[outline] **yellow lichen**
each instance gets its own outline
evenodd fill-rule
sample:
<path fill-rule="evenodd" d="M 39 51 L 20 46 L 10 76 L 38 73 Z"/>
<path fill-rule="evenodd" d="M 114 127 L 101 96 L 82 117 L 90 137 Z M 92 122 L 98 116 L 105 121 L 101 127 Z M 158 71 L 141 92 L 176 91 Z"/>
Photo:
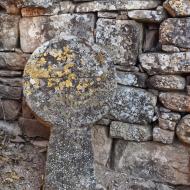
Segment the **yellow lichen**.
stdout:
<path fill-rule="evenodd" d="M 66 80 L 65 82 L 65 86 L 68 88 L 73 86 L 72 82 L 70 80 Z"/>
<path fill-rule="evenodd" d="M 38 64 L 42 65 L 46 63 L 46 61 L 44 57 L 42 57 L 37 61 L 37 65 Z"/>

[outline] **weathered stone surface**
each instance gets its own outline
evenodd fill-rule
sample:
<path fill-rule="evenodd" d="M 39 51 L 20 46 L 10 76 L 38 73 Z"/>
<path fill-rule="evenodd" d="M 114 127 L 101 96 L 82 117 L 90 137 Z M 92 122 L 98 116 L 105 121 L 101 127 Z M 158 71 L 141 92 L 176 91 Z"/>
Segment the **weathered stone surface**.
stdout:
<path fill-rule="evenodd" d="M 12 100 L 0 100 L 0 119 L 7 120 L 16 120 L 18 117 L 21 107 L 20 103 L 16 101 Z"/>
<path fill-rule="evenodd" d="M 158 142 L 160 142 L 164 144 L 172 144 L 174 139 L 174 131 L 166 130 L 159 127 L 154 127 L 153 132 L 153 141 Z"/>
<path fill-rule="evenodd" d="M 165 107 L 171 110 L 181 112 L 190 112 L 190 96 L 186 95 L 182 93 L 175 93 L 167 92 L 165 93 L 160 93 L 159 98 L 159 99 L 164 106 Z"/>
<path fill-rule="evenodd" d="M 92 143 L 93 147 L 94 157 L 95 162 L 99 163 L 100 164 L 105 166 L 107 165 L 110 158 L 111 151 L 112 145 L 112 137 L 111 139 L 108 135 L 109 131 L 108 132 L 108 127 L 103 126 L 99 125 L 96 125 L 92 127 Z"/>
<path fill-rule="evenodd" d="M 21 130 L 18 124 L 18 122 L 14 122 L 0 121 L 0 130 L 2 130 L 6 132 L 7 134 L 15 136 L 19 135 L 23 135 L 22 134 Z"/>
<path fill-rule="evenodd" d="M 108 18 L 112 19 L 117 17 L 118 15 L 118 13 L 116 12 L 98 12 L 98 17 L 103 18 Z"/>
<path fill-rule="evenodd" d="M 136 20 L 140 22 L 156 23 L 160 23 L 161 22 L 165 19 L 167 18 L 166 12 L 164 11 L 163 7 L 158 7 L 157 10 L 133 10 L 128 12 L 129 19 L 130 18 Z"/>
<path fill-rule="evenodd" d="M 162 50 L 166 52 L 172 53 L 176 52 L 180 52 L 180 49 L 178 47 L 171 45 L 162 45 Z"/>
<path fill-rule="evenodd" d="M 168 120 L 161 118 L 159 118 L 159 127 L 166 130 L 170 130 L 174 131 L 175 130 L 176 122 L 174 121 Z"/>
<path fill-rule="evenodd" d="M 4 85 L 0 84 L 0 98 L 5 99 L 14 99 L 18 100 L 16 99 L 21 99 L 22 95 L 22 87 L 17 87 L 6 85 Z"/>
<path fill-rule="evenodd" d="M 43 125 L 36 120 L 34 119 L 29 119 L 21 117 L 19 119 L 19 125 L 25 135 L 29 137 L 42 137 L 48 139 L 50 135 L 50 128 Z"/>
<path fill-rule="evenodd" d="M 185 78 L 181 77 L 182 76 L 172 75 L 155 75 L 151 77 L 148 80 L 149 87 L 154 88 L 160 90 L 184 90 L 186 86 L 186 82 Z"/>
<path fill-rule="evenodd" d="M 61 14 L 63 15 L 58 15 L 47 17 L 44 16 L 27 18 L 22 18 L 20 22 L 20 33 L 21 47 L 24 52 L 32 52 L 39 46 L 44 42 L 49 40 L 56 36 L 63 35 L 74 35 L 80 38 L 84 38 L 89 40 L 91 42 L 95 41 L 94 40 L 94 34 L 93 36 L 95 21 L 95 16 L 92 14 Z"/>
<path fill-rule="evenodd" d="M 190 14 L 190 2 L 187 0 L 177 0 L 179 1 L 173 0 L 166 0 L 163 5 L 164 7 L 169 13 L 171 15 L 174 17 L 179 16 L 189 16 Z"/>
<path fill-rule="evenodd" d="M 0 51 L 5 50 L 14 50 L 17 46 L 19 32 L 18 28 L 19 24 L 19 21 L 20 17 L 19 16 L 3 14 L 0 14 Z"/>
<path fill-rule="evenodd" d="M 113 92 L 116 90 L 115 71 L 112 61 L 105 50 L 96 45 L 88 44 L 88 42 L 84 40 L 78 40 L 74 37 L 66 37 L 62 38 L 57 38 L 51 41 L 47 42 L 33 53 L 25 68 L 24 77 L 24 93 L 27 102 L 35 114 L 52 124 L 57 124 L 62 125 L 67 124 L 69 120 L 74 126 L 79 126 L 92 123 L 101 119 L 103 115 L 107 114 L 109 108 L 112 104 L 108 103 L 114 98 Z M 69 114 L 64 109 L 68 109 L 71 113 Z M 64 110 L 63 113 L 59 110 Z M 72 117 L 72 120 L 68 119 Z"/>
<path fill-rule="evenodd" d="M 116 142 L 114 153 L 115 151 L 114 160 L 114 169 L 120 172 L 125 173 L 131 177 L 136 178 L 142 178 L 146 180 L 151 180 L 157 182 L 161 182 L 178 185 L 190 185 L 189 175 L 190 173 L 188 165 L 189 165 L 189 148 L 184 146 L 181 144 L 167 145 L 163 145 L 156 143 L 151 142 L 141 143 L 130 142 L 126 143 L 127 142 L 121 140 Z"/>
<path fill-rule="evenodd" d="M 0 52 L 0 69 L 18 70 L 23 70 L 27 61 L 29 57 L 29 55 L 20 53 L 12 53 Z M 5 71 L 0 71 L 0 72 L 4 72 Z M 7 76 L 9 76 L 8 74 Z"/>
<path fill-rule="evenodd" d="M 177 126 L 176 131 L 177 136 L 181 141 L 185 143 L 190 144 L 190 134 L 189 136 L 190 132 L 190 115 L 187 115 L 182 118 Z"/>
<path fill-rule="evenodd" d="M 17 6 L 15 0 L 1 0 L 0 3 L 0 9 L 2 7 L 7 14 L 20 14 L 20 10 Z"/>
<path fill-rule="evenodd" d="M 114 121 L 113 121 L 110 126 L 110 136 L 113 138 L 118 138 L 131 141 L 139 141 L 137 142 L 143 141 L 147 141 L 152 139 L 152 127 L 149 125 L 141 125 L 125 123 Z"/>
<path fill-rule="evenodd" d="M 109 10 L 125 10 L 142 9 L 150 9 L 155 8 L 162 3 L 161 2 L 160 0 L 132 0 L 134 1 L 126 0 L 114 0 L 112 1 L 106 0 L 104 1 L 96 1 L 88 2 L 77 5 L 76 10 L 78 12 L 91 12 Z"/>
<path fill-rule="evenodd" d="M 20 71 L 16 71 L 4 70 L 0 70 L 0 77 L 21 77 L 22 76 L 22 72 Z"/>
<path fill-rule="evenodd" d="M 129 72 L 117 71 L 116 74 L 117 74 L 116 79 L 119 85 L 120 84 L 128 86 L 140 87 L 145 88 L 146 86 L 146 81 L 148 77 L 145 73 L 135 72 Z"/>
<path fill-rule="evenodd" d="M 174 45 L 181 48 L 190 48 L 190 36 L 188 32 L 186 32 L 190 30 L 190 18 L 170 18 L 162 22 L 162 23 L 160 27 L 160 40 L 161 44 L 170 45 Z"/>
<path fill-rule="evenodd" d="M 32 7 L 30 6 L 38 7 L 42 7 L 46 8 L 53 5 L 55 3 L 61 0 L 17 0 L 17 5 L 20 7 Z"/>
<path fill-rule="evenodd" d="M 46 167 L 46 181 L 45 188 L 49 190 L 56 189 L 82 189 L 87 190 L 94 189 L 96 184 L 95 180 L 93 163 L 94 163 L 92 146 L 91 141 L 91 132 L 88 125 L 99 120 L 108 113 L 110 107 L 113 103 L 116 87 L 115 74 L 115 70 L 111 59 L 107 52 L 97 45 L 89 43 L 87 40 L 77 38 L 72 36 L 68 36 L 63 38 L 56 38 L 47 42 L 37 49 L 32 55 L 25 68 L 24 77 L 24 92 L 27 102 L 36 115 L 38 115 L 42 120 L 54 125 L 52 133 L 50 138 L 50 142 Z"/>
<path fill-rule="evenodd" d="M 167 112 L 161 112 L 160 117 L 161 118 L 167 120 L 174 121 L 178 122 L 180 120 L 181 116 L 179 113 L 171 112 L 165 113 Z"/>
<path fill-rule="evenodd" d="M 117 93 L 115 98 L 115 102 L 110 112 L 117 119 L 115 120 L 120 120 L 124 122 L 141 124 L 149 122 L 151 122 L 154 115 L 157 98 L 152 94 L 146 91 L 146 90 L 134 88 L 130 87 L 118 86 Z"/>
<path fill-rule="evenodd" d="M 148 72 L 148 74 L 152 75 L 157 74 L 175 74 L 186 73 L 190 73 L 190 52 L 184 52 L 182 53 L 175 53 L 171 54 L 161 53 L 149 53 L 141 54 L 139 57 L 140 62 L 143 69 Z"/>
<path fill-rule="evenodd" d="M 17 77 L 13 78 L 6 78 L 0 77 L 0 84 L 6 85 L 14 87 L 22 87 L 22 78 L 15 78 Z M 0 74 L 1 76 L 1 72 Z"/>
<path fill-rule="evenodd" d="M 142 36 L 143 32 L 142 25 L 134 21 L 128 20 L 123 20 L 107 19 L 99 18 L 97 22 L 96 35 L 96 42 L 101 45 L 108 49 L 111 54 L 112 58 L 113 59 L 115 64 L 124 65 L 134 65 L 136 64 L 137 56 L 140 51 L 142 44 Z"/>

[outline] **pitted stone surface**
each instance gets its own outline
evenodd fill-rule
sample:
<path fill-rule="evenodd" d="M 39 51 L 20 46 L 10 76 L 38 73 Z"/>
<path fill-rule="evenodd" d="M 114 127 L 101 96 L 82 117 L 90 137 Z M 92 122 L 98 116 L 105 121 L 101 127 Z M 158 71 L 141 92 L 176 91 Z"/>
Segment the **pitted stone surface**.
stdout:
<path fill-rule="evenodd" d="M 142 47 L 142 40 L 143 30 L 142 25 L 136 22 L 137 21 L 125 20 L 119 20 L 109 19 L 99 18 L 97 22 L 96 42 L 107 48 L 111 54 L 115 64 L 122 65 L 135 65 L 136 63 L 138 53 L 141 51 Z"/>
<path fill-rule="evenodd" d="M 115 77 L 115 71 L 108 53 L 98 46 L 90 44 L 84 40 L 79 40 L 74 37 L 65 37 L 51 40 L 40 47 L 33 53 L 25 68 L 24 79 L 24 94 L 29 105 L 36 115 L 54 126 L 50 139 L 46 169 L 46 190 L 94 190 L 96 183 L 94 174 L 93 157 L 93 151 L 91 141 L 91 132 L 88 125 L 97 121 L 103 117 L 109 110 L 113 103 L 116 86 Z"/>
<path fill-rule="evenodd" d="M 63 125 L 70 123 L 70 125 L 80 126 L 92 123 L 100 119 L 108 110 L 113 97 L 113 93 L 116 85 L 115 83 L 114 68 L 111 63 L 109 56 L 103 49 L 96 45 L 91 45 L 87 43 L 87 41 L 73 39 L 71 40 L 53 40 L 46 43 L 35 51 L 28 62 L 25 68 L 24 79 L 24 94 L 29 105 L 35 113 L 49 123 Z"/>

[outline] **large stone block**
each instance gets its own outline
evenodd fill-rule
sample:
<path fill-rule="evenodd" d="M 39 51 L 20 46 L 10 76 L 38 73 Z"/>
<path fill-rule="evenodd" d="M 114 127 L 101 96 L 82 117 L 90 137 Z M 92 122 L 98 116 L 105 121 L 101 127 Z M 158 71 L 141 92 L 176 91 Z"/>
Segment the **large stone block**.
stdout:
<path fill-rule="evenodd" d="M 45 16 L 25 18 L 22 18 L 20 22 L 20 33 L 21 47 L 24 52 L 32 52 L 39 46 L 44 42 L 49 40 L 59 35 L 74 35 L 81 38 L 84 38 L 92 42 L 94 41 L 94 37 L 93 32 L 94 34 L 95 16 L 92 14 L 61 14 L 63 15 L 58 15 L 47 17 Z"/>
<path fill-rule="evenodd" d="M 161 145 L 157 143 L 150 142 L 142 143 L 126 142 L 121 140 L 116 142 L 114 153 L 115 151 L 114 158 L 114 166 L 115 170 L 120 172 L 125 173 L 131 177 L 136 178 L 142 178 L 148 180 L 152 180 L 156 182 L 168 183 L 178 185 L 190 185 L 189 174 L 190 176 L 189 165 L 189 148 L 184 146 L 180 144 L 170 145 Z"/>
<path fill-rule="evenodd" d="M 164 93 L 160 93 L 159 98 L 160 101 L 164 106 L 165 107 L 171 110 L 181 112 L 190 112 L 190 96 L 186 95 L 182 93 L 174 93 L 170 92 L 166 92 Z"/>
<path fill-rule="evenodd" d="M 130 141 L 139 141 L 137 142 L 143 141 L 147 141 L 152 139 L 152 127 L 149 125 L 141 125 L 126 123 L 121 122 L 113 121 L 110 126 L 110 136 L 113 138 L 118 138 Z"/>
<path fill-rule="evenodd" d="M 142 38 L 143 32 L 142 25 L 134 21 L 129 20 L 125 20 L 105 19 L 101 18 L 97 20 L 96 37 L 96 42 L 108 48 L 112 55 L 112 59 L 114 60 L 115 64 L 124 65 L 134 65 L 136 64 L 137 56 L 140 51 L 142 43 Z"/>
<path fill-rule="evenodd" d="M 143 69 L 149 74 L 151 75 L 158 74 L 173 74 L 190 73 L 190 52 L 183 52 L 179 53 L 174 53 L 170 54 L 164 53 L 148 53 L 142 54 L 139 56 L 139 60 L 141 64 Z"/>
<path fill-rule="evenodd" d="M 123 0 L 111 0 L 113 1 L 108 0 L 100 1 L 102 0 L 98 0 L 96 1 L 89 2 L 83 3 L 78 5 L 76 9 L 77 12 L 91 12 L 109 10 L 121 10 L 146 9 L 151 9 L 155 8 L 162 3 L 161 2 L 160 0 Z"/>
<path fill-rule="evenodd" d="M 188 0 L 166 0 L 163 5 L 164 7 L 169 13 L 171 15 L 174 17 L 181 16 L 189 16 L 190 14 L 190 1 Z"/>
<path fill-rule="evenodd" d="M 12 53 L 6 52 L 0 52 L 0 69 L 17 70 L 23 70 L 28 59 L 30 55 L 26 54 L 19 53 L 15 53 L 11 52 Z M 13 71 L 11 75 L 10 73 L 6 76 L 12 75 L 14 73 Z M 3 72 L 1 71 L 0 71 L 1 73 Z"/>
<path fill-rule="evenodd" d="M 9 50 L 13 50 L 17 47 L 19 31 L 19 24 L 20 16 L 10 15 L 4 14 L 0 14 L 0 51 Z"/>
<path fill-rule="evenodd" d="M 151 93 L 143 89 L 141 89 L 130 87 L 118 86 L 117 93 L 116 92 L 115 102 L 110 112 L 114 116 L 116 120 L 120 120 L 124 122 L 141 124 L 151 122 L 154 116 L 155 108 L 157 100 L 156 96 L 155 96 Z"/>
<path fill-rule="evenodd" d="M 188 31 L 190 30 L 190 18 L 186 17 L 188 18 L 170 18 L 166 20 L 163 22 L 162 23 L 160 27 L 160 40 L 161 44 L 166 45 L 174 45 L 178 47 L 185 48 L 190 48 L 190 35 Z"/>

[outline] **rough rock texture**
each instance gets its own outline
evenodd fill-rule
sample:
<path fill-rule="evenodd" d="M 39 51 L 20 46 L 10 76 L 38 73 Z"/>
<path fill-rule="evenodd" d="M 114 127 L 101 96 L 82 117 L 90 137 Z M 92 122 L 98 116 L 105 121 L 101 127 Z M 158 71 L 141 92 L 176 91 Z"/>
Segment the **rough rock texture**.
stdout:
<path fill-rule="evenodd" d="M 178 144 L 172 146 L 168 145 L 160 145 L 156 143 L 149 142 L 143 143 L 128 142 L 127 144 L 122 140 L 116 142 L 114 153 L 115 151 L 114 164 L 114 168 L 118 171 L 125 173 L 131 177 L 136 178 L 141 178 L 154 181 L 167 183 L 188 185 L 190 184 L 189 175 L 190 173 L 188 165 L 189 165 L 189 151 L 188 147 Z"/>
<path fill-rule="evenodd" d="M 187 31 L 189 31 L 190 29 L 190 18 L 170 18 L 162 22 L 162 23 L 160 27 L 160 42 L 163 44 L 170 45 L 174 45 L 178 47 L 185 48 L 190 48 L 190 36 Z"/>
<path fill-rule="evenodd" d="M 178 53 L 174 53 L 170 54 L 164 53 L 148 53 L 142 54 L 139 56 L 139 60 L 143 69 L 151 75 L 158 74 L 175 74 L 190 73 L 190 52 L 182 52 Z"/>
<path fill-rule="evenodd" d="M 141 125 L 125 123 L 114 121 L 113 121 L 110 126 L 110 136 L 113 138 L 118 138 L 131 141 L 136 141 L 138 142 L 143 141 L 147 141 L 152 139 L 152 127 L 148 125 Z"/>
<path fill-rule="evenodd" d="M 4 14 L 0 14 L 0 51 L 5 50 L 13 50 L 17 47 L 19 31 L 18 29 L 19 21 L 20 17 L 18 16 L 8 15 Z"/>
<path fill-rule="evenodd" d="M 166 144 L 172 144 L 174 139 L 174 131 L 173 131 L 162 129 L 159 127 L 154 127 L 153 132 L 153 141 L 158 142 L 160 142 Z"/>
<path fill-rule="evenodd" d="M 174 131 L 175 130 L 176 122 L 170 120 L 162 119 L 164 118 L 159 118 L 159 127 L 163 129 L 168 130 Z"/>
<path fill-rule="evenodd" d="M 115 102 L 110 112 L 114 116 L 116 120 L 124 121 L 125 122 L 141 124 L 151 122 L 154 115 L 155 110 L 154 109 L 155 106 L 157 101 L 156 97 L 152 94 L 146 91 L 146 90 L 134 88 L 130 87 L 118 86 L 117 93 L 115 98 Z"/>
<path fill-rule="evenodd" d="M 110 157 L 112 145 L 112 138 L 109 137 L 109 132 L 108 127 L 103 126 L 99 125 L 94 125 L 92 129 L 92 143 L 93 147 L 94 157 L 95 162 L 105 166 L 108 164 Z"/>
<path fill-rule="evenodd" d="M 186 82 L 185 78 L 181 77 L 182 76 L 172 75 L 155 75 L 153 76 L 148 79 L 148 83 L 150 87 L 160 90 L 184 90 L 186 86 Z"/>
<path fill-rule="evenodd" d="M 167 18 L 166 12 L 164 11 L 163 7 L 158 7 L 158 9 L 156 10 L 133 10 L 128 12 L 129 19 L 130 18 L 136 20 L 140 22 L 156 23 L 160 23 L 161 22 L 165 19 Z"/>
<path fill-rule="evenodd" d="M 169 109 L 174 111 L 183 112 L 190 112 L 190 96 L 180 93 L 176 93 L 166 92 L 167 93 L 162 93 L 159 95 L 159 99 L 164 106 Z"/>
<path fill-rule="evenodd" d="M 190 135 L 189 137 L 190 131 L 190 115 L 187 115 L 183 117 L 180 121 L 176 129 L 176 133 L 178 137 L 181 141 L 185 143 L 190 144 Z"/>
<path fill-rule="evenodd" d="M 190 14 L 190 2 L 187 0 L 177 0 L 179 1 L 173 0 L 166 0 L 163 5 L 164 7 L 168 12 L 168 13 L 174 17 L 179 16 L 189 16 Z"/>
<path fill-rule="evenodd" d="M 140 87 L 145 88 L 146 86 L 146 82 L 147 78 L 148 78 L 146 74 L 137 72 L 128 72 L 122 71 L 118 71 L 116 72 L 117 76 L 116 79 L 119 85 L 120 84 L 128 86 Z"/>
<path fill-rule="evenodd" d="M 92 42 L 94 41 L 93 30 L 93 29 L 95 22 L 95 18 L 93 14 L 61 14 L 63 15 L 58 15 L 47 17 L 43 16 L 39 17 L 32 17 L 22 18 L 20 22 L 20 33 L 21 47 L 24 52 L 32 53 L 30 52 L 32 52 L 39 46 L 44 42 L 49 40 L 56 36 L 63 35 L 74 35 L 78 37 L 87 39 Z M 30 44 L 30 46 L 27 45 Z"/>
<path fill-rule="evenodd" d="M 142 42 L 142 38 L 143 32 L 142 25 L 134 21 L 126 20 L 121 20 L 107 19 L 99 18 L 97 22 L 96 41 L 96 42 L 101 45 L 106 47 L 111 54 L 112 58 L 113 59 L 115 64 L 124 65 L 135 65 L 137 58 L 137 56 L 141 48 Z"/>
<path fill-rule="evenodd" d="M 141 9 L 149 9 L 154 8 L 161 4 L 161 1 L 159 0 L 132 0 L 134 1 L 126 0 L 115 0 L 111 1 L 107 0 L 103 1 L 95 0 L 95 1 L 83 3 L 78 5 L 76 8 L 76 11 L 79 12 L 92 12 L 106 10 L 124 10 Z"/>
<path fill-rule="evenodd" d="M 55 189 L 82 189 L 87 190 L 94 189 L 96 184 L 94 172 L 93 160 L 93 152 L 91 140 L 91 131 L 88 125 L 97 121 L 107 114 L 113 102 L 116 88 L 115 71 L 113 64 L 107 52 L 95 44 L 91 44 L 87 41 L 83 39 L 78 39 L 72 36 L 61 38 L 56 38 L 45 43 L 33 53 L 25 68 L 24 77 L 24 93 L 28 104 L 38 117 L 54 126 L 50 139 L 46 168 L 46 177 L 45 188 L 50 190 Z"/>

